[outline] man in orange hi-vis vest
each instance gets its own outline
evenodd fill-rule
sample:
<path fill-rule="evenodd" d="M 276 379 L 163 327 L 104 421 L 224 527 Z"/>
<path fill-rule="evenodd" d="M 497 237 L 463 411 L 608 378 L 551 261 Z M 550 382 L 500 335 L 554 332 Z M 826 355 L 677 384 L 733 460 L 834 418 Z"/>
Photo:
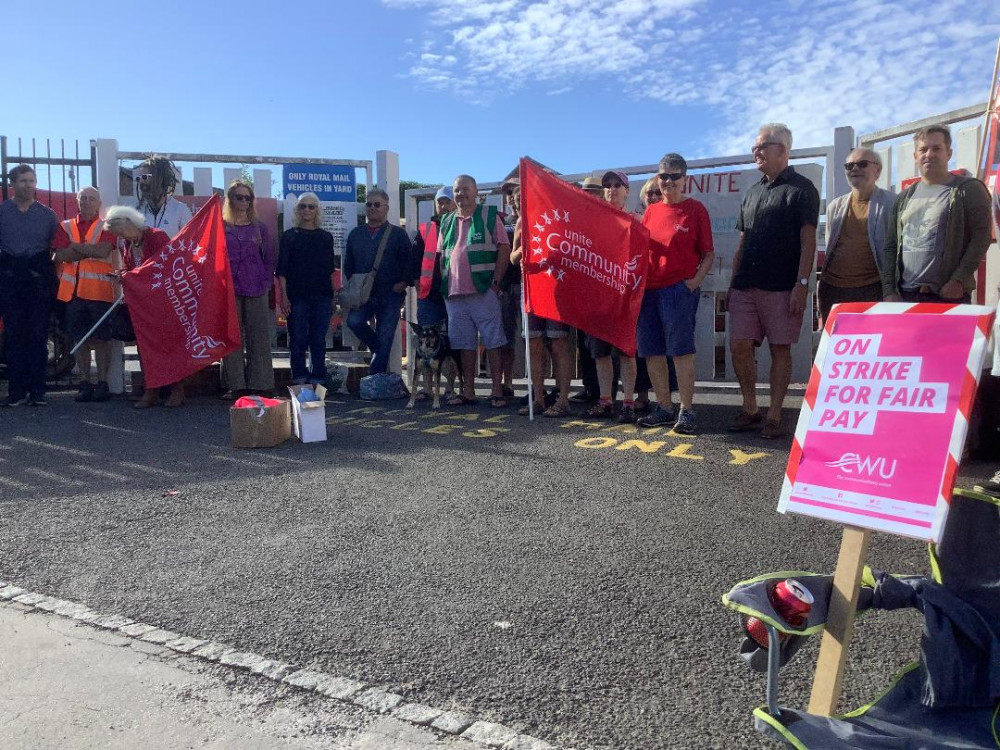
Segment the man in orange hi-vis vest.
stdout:
<path fill-rule="evenodd" d="M 121 259 L 118 253 L 114 236 L 104 228 L 104 223 L 100 217 L 101 198 L 96 188 L 84 187 L 78 193 L 79 213 L 76 218 L 64 221 L 53 243 L 59 282 L 57 299 L 65 303 L 67 329 L 74 342 L 80 342 L 120 295 L 120 283 L 115 272 L 121 269 Z M 108 374 L 111 358 L 111 340 L 108 320 L 104 320 L 75 354 L 81 382 L 76 400 L 82 402 L 105 401 L 109 399 Z M 96 361 L 96 378 L 91 376 L 91 351 Z"/>

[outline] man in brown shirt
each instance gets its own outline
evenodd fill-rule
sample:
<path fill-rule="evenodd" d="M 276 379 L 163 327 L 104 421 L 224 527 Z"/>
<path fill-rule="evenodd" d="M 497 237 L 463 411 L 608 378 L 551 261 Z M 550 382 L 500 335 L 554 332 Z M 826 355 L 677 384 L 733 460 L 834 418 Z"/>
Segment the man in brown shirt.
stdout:
<path fill-rule="evenodd" d="M 875 186 L 882 169 L 881 158 L 872 149 L 859 148 L 852 151 L 844 165 L 852 191 L 831 201 L 827 210 L 827 245 L 824 263 L 818 286 L 819 307 L 822 318 L 826 320 L 834 304 L 855 301 L 879 301 L 883 298 L 880 274 L 883 264 L 888 219 L 894 199 L 893 194 Z"/>

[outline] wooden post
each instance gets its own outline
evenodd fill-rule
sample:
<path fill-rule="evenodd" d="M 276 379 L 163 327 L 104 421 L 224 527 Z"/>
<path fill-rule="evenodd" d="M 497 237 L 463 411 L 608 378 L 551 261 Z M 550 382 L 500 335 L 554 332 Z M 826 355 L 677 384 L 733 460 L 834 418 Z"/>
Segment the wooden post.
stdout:
<path fill-rule="evenodd" d="M 833 585 L 826 626 L 822 637 L 808 712 L 820 716 L 830 716 L 836 711 L 841 691 L 842 680 L 855 618 L 859 589 L 864 567 L 871 531 L 848 525 L 844 530 Z"/>

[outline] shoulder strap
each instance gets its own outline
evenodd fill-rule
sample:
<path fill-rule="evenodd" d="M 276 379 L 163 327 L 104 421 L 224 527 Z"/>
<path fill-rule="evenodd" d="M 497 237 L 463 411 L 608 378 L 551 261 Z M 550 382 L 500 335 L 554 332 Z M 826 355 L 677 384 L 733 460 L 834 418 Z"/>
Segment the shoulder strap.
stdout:
<path fill-rule="evenodd" d="M 389 237 L 394 229 L 393 225 L 387 223 L 385 230 L 378 247 L 375 259 L 374 260 L 372 272 L 375 273 L 378 271 Z"/>

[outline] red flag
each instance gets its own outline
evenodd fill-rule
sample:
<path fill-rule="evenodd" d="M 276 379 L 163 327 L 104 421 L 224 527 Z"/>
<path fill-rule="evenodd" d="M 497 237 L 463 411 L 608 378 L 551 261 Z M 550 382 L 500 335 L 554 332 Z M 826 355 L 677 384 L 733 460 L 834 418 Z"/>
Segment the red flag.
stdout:
<path fill-rule="evenodd" d="M 240 346 L 241 340 L 223 227 L 219 196 L 213 196 L 159 254 L 148 259 L 139 267 L 123 275 L 123 284 L 129 311 L 135 330 L 147 389 L 175 383 L 207 366 Z"/>
<path fill-rule="evenodd" d="M 522 190 L 522 234 L 525 307 L 528 312 L 567 324 L 613 344 L 628 355 L 636 353 L 636 327 L 645 286 L 648 257 L 648 230 L 634 217 L 547 173 L 529 159 L 521 158 L 520 175 Z"/>

